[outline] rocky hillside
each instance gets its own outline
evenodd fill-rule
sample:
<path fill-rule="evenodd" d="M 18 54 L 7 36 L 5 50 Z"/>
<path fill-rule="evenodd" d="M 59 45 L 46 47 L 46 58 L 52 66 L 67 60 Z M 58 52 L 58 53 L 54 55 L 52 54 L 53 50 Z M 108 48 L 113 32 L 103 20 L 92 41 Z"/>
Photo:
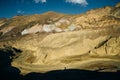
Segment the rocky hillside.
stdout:
<path fill-rule="evenodd" d="M 25 15 L 21 16 L 16 16 L 12 18 L 8 19 L 0 19 L 0 50 L 3 50 L 3 52 L 10 52 L 14 54 L 14 56 L 10 58 L 12 58 L 13 59 L 12 66 L 16 67 L 20 69 L 22 73 L 37 72 L 46 72 L 51 70 L 68 69 L 83 69 L 88 70 L 109 71 L 116 71 L 120 70 L 120 7 L 118 3 L 115 7 L 109 7 L 109 6 L 102 8 L 91 10 L 83 14 L 78 15 L 74 15 L 62 14 L 54 12 L 49 12 L 42 14 L 38 14 L 26 16 Z"/>

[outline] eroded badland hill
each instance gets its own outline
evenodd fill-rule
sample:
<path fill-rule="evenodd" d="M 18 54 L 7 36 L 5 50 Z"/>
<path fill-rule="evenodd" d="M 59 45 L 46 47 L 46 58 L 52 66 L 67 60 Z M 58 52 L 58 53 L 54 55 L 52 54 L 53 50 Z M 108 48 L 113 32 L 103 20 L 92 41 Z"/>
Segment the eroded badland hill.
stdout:
<path fill-rule="evenodd" d="M 114 7 L 109 6 L 97 9 L 91 10 L 83 14 L 77 15 L 70 15 L 53 12 L 49 12 L 42 14 L 38 14 L 26 16 L 16 16 L 12 18 L 8 19 L 0 19 L 0 51 L 4 52 L 5 53 L 11 53 L 13 54 L 11 58 L 12 60 L 12 66 L 16 67 L 16 68 L 20 69 L 21 73 L 39 72 L 41 73 L 46 72 L 53 70 L 75 69 L 90 70 L 94 71 L 95 70 L 102 72 L 115 72 L 119 70 L 120 70 L 120 6 L 119 4 Z"/>

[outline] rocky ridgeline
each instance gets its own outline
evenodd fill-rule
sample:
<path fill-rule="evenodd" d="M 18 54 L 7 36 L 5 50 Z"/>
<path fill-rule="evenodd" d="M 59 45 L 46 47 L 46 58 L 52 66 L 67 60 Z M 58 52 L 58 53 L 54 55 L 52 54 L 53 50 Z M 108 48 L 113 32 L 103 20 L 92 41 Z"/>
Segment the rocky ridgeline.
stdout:
<path fill-rule="evenodd" d="M 18 33 L 22 35 L 34 33 L 41 32 L 64 32 L 76 30 L 90 28 L 94 28 L 114 26 L 120 25 L 119 20 L 120 12 L 120 8 L 118 3 L 116 6 L 117 7 L 109 7 L 109 6 L 102 8 L 91 10 L 85 13 L 86 14 L 75 15 L 71 15 L 61 14 L 53 12 L 49 12 L 42 14 L 38 15 L 38 14 L 27 16 L 16 16 L 10 19 L 1 19 L 0 22 L 0 30 L 1 36 L 6 35 L 14 35 L 18 34 Z M 14 33 L 10 33 L 13 31 L 14 31 Z"/>

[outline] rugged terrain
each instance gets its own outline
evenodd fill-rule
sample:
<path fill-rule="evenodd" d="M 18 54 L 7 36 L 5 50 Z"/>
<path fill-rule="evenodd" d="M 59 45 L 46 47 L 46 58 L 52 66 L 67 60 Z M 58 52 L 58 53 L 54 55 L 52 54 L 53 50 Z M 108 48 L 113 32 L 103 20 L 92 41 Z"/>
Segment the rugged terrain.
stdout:
<path fill-rule="evenodd" d="M 4 52 L 10 52 L 14 54 L 15 55 L 11 57 L 12 59 L 12 66 L 19 68 L 21 71 L 21 73 L 40 72 L 47 72 L 53 70 L 75 69 L 92 70 L 106 72 L 115 72 L 119 70 L 120 70 L 120 6 L 119 4 L 114 7 L 107 6 L 107 7 L 96 9 L 91 10 L 83 14 L 77 15 L 71 15 L 53 12 L 49 12 L 42 14 L 29 15 L 29 16 L 25 15 L 21 16 L 16 16 L 12 18 L 8 19 L 2 18 L 4 19 L 0 19 L 0 50 Z"/>

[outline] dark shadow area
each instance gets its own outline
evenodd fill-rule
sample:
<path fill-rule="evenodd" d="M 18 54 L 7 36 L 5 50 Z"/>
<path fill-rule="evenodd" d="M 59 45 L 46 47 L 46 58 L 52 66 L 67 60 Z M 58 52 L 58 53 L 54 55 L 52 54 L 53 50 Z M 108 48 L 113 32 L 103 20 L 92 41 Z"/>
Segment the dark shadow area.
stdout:
<path fill-rule="evenodd" d="M 0 80 L 120 80 L 120 71 L 114 72 L 104 72 L 90 71 L 86 70 L 72 69 L 58 70 L 52 71 L 45 73 L 30 73 L 24 76 L 22 75 L 20 75 L 20 70 L 16 68 L 11 66 L 12 58 L 10 57 L 14 56 L 13 52 L 8 50 L 0 49 Z"/>
<path fill-rule="evenodd" d="M 0 80 L 21 80 L 22 79 L 22 75 L 21 77 L 19 69 L 16 68 L 11 66 L 11 61 L 12 63 L 13 56 L 15 56 L 14 51 L 13 53 L 13 49 L 12 51 L 10 47 L 5 47 L 7 48 L 0 49 Z"/>
<path fill-rule="evenodd" d="M 73 69 L 69 69 L 67 70 L 61 70 L 51 71 L 44 74 L 34 73 L 27 74 L 26 77 L 25 75 L 26 80 L 120 80 L 120 72 L 101 72 L 91 71 L 83 70 Z"/>

